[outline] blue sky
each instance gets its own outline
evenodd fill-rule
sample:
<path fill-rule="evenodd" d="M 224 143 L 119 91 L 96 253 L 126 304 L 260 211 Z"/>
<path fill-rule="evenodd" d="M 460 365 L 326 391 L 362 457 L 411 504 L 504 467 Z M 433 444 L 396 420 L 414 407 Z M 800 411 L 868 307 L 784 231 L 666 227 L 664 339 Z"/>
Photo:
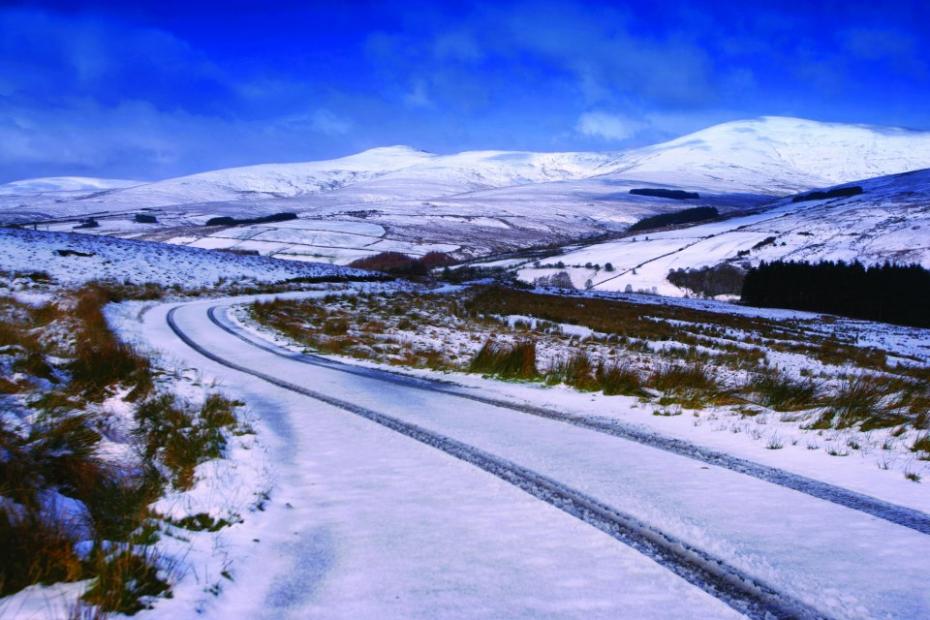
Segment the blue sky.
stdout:
<path fill-rule="evenodd" d="M 440 153 L 471 149 L 611 150 L 658 141 L 727 120 L 770 114 L 930 129 L 930 2 L 710 2 L 706 1 L 417 3 L 411 2 L 144 2 L 4 3 L 0 8 L 0 181 L 47 175 L 85 175 L 154 179 L 227 166 L 336 157 L 380 145 L 406 144 Z"/>

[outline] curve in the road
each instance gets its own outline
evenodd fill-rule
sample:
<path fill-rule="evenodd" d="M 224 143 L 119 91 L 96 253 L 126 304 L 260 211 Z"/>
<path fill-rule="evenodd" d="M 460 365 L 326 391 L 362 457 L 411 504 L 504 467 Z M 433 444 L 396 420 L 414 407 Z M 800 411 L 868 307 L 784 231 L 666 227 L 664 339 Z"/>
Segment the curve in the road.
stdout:
<path fill-rule="evenodd" d="M 618 510 L 553 479 L 467 444 L 377 411 L 320 393 L 236 363 L 210 351 L 195 341 L 181 329 L 174 317 L 179 305 L 167 312 L 166 319 L 169 327 L 179 339 L 201 355 L 227 368 L 250 375 L 286 390 L 312 398 L 364 418 L 473 465 L 511 484 L 529 494 L 595 527 L 647 556 L 748 617 L 762 619 L 827 618 L 822 612 L 776 589 L 718 558 L 636 518 Z"/>
<path fill-rule="evenodd" d="M 385 370 L 355 366 L 317 356 L 284 350 L 274 344 L 251 338 L 228 321 L 219 320 L 216 311 L 219 305 L 208 308 L 208 318 L 221 329 L 247 343 L 281 357 L 346 373 L 398 384 L 417 389 L 440 392 L 453 396 L 563 422 L 598 432 L 612 435 L 743 474 L 849 508 L 925 534 L 930 535 L 930 515 L 915 509 L 895 504 L 864 494 L 797 474 L 696 445 L 680 439 L 665 436 L 608 419 L 571 414 L 555 410 L 462 392 L 459 385 L 451 382 L 396 374 Z"/>

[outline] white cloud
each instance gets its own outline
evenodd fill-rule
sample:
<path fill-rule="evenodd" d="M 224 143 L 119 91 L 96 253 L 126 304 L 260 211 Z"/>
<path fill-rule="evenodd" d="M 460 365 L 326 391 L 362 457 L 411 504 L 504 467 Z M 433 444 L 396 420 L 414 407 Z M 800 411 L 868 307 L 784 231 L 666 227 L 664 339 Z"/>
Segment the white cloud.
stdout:
<path fill-rule="evenodd" d="M 409 91 L 403 97 L 404 104 L 412 108 L 425 108 L 432 107 L 433 103 L 428 91 L 426 84 L 421 80 L 416 80 Z"/>
<path fill-rule="evenodd" d="M 623 115 L 606 113 L 601 111 L 585 112 L 580 116 L 576 125 L 576 130 L 583 135 L 608 140 L 624 140 L 632 137 L 647 127 L 646 123 Z"/>
<path fill-rule="evenodd" d="M 314 131 L 331 136 L 347 134 L 352 128 L 352 122 L 345 118 L 339 116 L 326 109 L 319 109 L 312 114 L 311 121 L 311 126 Z"/>

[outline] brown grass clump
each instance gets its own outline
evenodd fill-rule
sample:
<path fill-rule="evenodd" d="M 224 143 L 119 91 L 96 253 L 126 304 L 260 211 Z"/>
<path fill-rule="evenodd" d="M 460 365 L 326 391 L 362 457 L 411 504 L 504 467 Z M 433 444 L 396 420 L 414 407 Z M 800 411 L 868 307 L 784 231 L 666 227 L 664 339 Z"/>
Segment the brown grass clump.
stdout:
<path fill-rule="evenodd" d="M 630 367 L 622 365 L 606 365 L 602 363 L 598 368 L 597 375 L 598 382 L 604 394 L 610 395 L 644 396 L 644 392 L 640 375 Z"/>
<path fill-rule="evenodd" d="M 759 404 L 777 411 L 792 411 L 806 409 L 816 406 L 817 391 L 813 381 L 798 382 L 773 371 L 759 376 L 748 385 L 746 389 L 755 395 Z"/>
<path fill-rule="evenodd" d="M 490 338 L 482 347 L 473 359 L 469 367 L 471 372 L 497 376 L 502 378 L 532 380 L 539 376 L 536 364 L 536 349 L 535 342 L 528 340 L 509 345 L 499 343 Z"/>
<path fill-rule="evenodd" d="M 96 606 L 105 611 L 132 615 L 148 607 L 139 599 L 158 596 L 170 589 L 168 583 L 160 577 L 158 565 L 159 557 L 150 549 L 144 553 L 139 553 L 128 547 L 114 552 L 105 552 L 100 549 L 94 551 L 91 562 L 92 572 L 97 578 L 81 599 Z"/>
<path fill-rule="evenodd" d="M 79 328 L 76 337 L 74 360 L 68 365 L 72 375 L 72 391 L 93 400 L 101 400 L 110 386 L 124 384 L 134 386 L 129 400 L 139 399 L 152 391 L 153 385 L 151 369 L 147 359 L 137 353 L 129 346 L 119 341 L 109 328 L 103 313 L 103 306 L 111 300 L 110 294 L 103 288 L 91 286 L 82 290 L 78 295 L 73 315 L 78 320 Z"/>
<path fill-rule="evenodd" d="M 136 408 L 135 416 L 138 423 L 137 433 L 144 442 L 144 457 L 150 461 L 158 459 L 172 472 L 172 485 L 179 490 L 187 490 L 193 486 L 195 469 L 202 462 L 221 457 L 227 443 L 224 430 L 231 429 L 237 424 L 234 408 L 241 404 L 216 394 L 209 395 L 198 413 L 177 403 L 172 396 L 164 394 L 140 403 Z"/>
<path fill-rule="evenodd" d="M 546 382 L 550 384 L 564 383 L 582 391 L 594 391 L 600 389 L 600 384 L 596 375 L 596 367 L 586 352 L 582 351 L 576 351 L 572 355 L 554 360 L 546 377 Z"/>

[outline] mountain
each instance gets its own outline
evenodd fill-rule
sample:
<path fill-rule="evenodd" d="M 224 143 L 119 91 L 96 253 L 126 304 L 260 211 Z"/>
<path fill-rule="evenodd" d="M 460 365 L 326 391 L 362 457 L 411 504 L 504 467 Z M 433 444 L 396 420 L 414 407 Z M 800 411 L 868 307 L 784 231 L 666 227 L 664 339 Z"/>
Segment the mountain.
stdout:
<path fill-rule="evenodd" d="M 92 192 L 129 187 L 140 184 L 143 182 L 130 180 L 84 177 L 72 177 L 46 177 L 14 181 L 0 186 L 0 195 L 20 195 L 41 194 L 51 192 Z"/>
<path fill-rule="evenodd" d="M 564 243 L 620 232 L 640 218 L 693 206 L 711 206 L 723 213 L 757 210 L 789 193 L 848 181 L 930 167 L 930 134 L 896 129 L 825 123 L 776 116 L 721 124 L 665 143 L 623 152 L 589 153 L 552 153 L 477 151 L 440 155 L 402 146 L 377 148 L 343 158 L 315 162 L 257 165 L 213 171 L 148 183 L 115 182 L 83 180 L 85 190 L 75 193 L 38 191 L 54 184 L 45 179 L 0 186 L 0 222 L 36 223 L 53 230 L 69 230 L 91 214 L 101 225 L 86 232 L 161 240 L 210 248 L 231 248 L 296 259 L 324 259 L 344 262 L 386 249 L 418 254 L 433 250 L 450 252 L 460 257 L 474 257 L 533 246 Z M 296 213 L 299 219 L 283 223 L 216 228 L 203 225 L 218 216 L 248 219 L 282 212 Z M 687 189 L 701 198 L 685 201 L 629 194 L 631 188 Z M 155 224 L 137 222 L 134 215 L 142 209 L 157 219 Z"/>
<path fill-rule="evenodd" d="M 807 189 L 930 167 L 930 133 L 883 127 L 819 122 L 787 117 L 764 117 L 756 119 L 724 123 L 660 144 L 629 152 L 621 158 L 611 176 L 678 185 L 710 186 L 720 190 L 786 194 Z"/>
<path fill-rule="evenodd" d="M 558 256 L 539 259 L 544 266 L 561 260 L 576 287 L 583 287 L 589 278 L 595 290 L 653 290 L 664 295 L 682 295 L 687 292 L 666 280 L 670 270 L 712 266 L 727 262 L 746 267 L 765 261 L 780 260 L 816 261 L 823 260 L 858 260 L 870 265 L 883 262 L 918 263 L 930 269 L 930 168 L 901 174 L 884 176 L 820 190 L 827 193 L 836 188 L 859 187 L 863 193 L 830 198 L 798 200 L 794 197 L 783 198 L 759 213 L 680 229 L 646 233 L 584 247 Z M 533 268 L 527 264 L 514 266 L 522 279 L 529 281 L 561 271 L 557 268 Z M 603 265 L 611 263 L 613 272 L 585 268 L 584 264 Z M 817 198 L 805 192 L 796 198 Z"/>

